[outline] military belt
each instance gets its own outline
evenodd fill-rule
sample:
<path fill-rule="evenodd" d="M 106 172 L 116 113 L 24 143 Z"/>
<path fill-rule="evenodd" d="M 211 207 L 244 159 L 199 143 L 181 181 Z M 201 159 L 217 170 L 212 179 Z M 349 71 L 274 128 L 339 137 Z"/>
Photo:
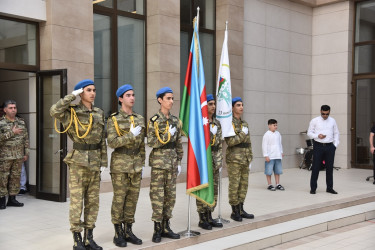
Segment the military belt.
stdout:
<path fill-rule="evenodd" d="M 239 143 L 241 144 L 234 145 L 234 147 L 245 148 L 246 148 L 250 147 L 250 143 Z"/>
<path fill-rule="evenodd" d="M 96 150 L 101 148 L 101 144 L 100 143 L 98 144 L 85 144 L 77 143 L 73 143 L 73 149 L 80 150 Z"/>
<path fill-rule="evenodd" d="M 120 148 L 117 148 L 116 147 L 115 152 L 129 155 L 136 155 L 140 153 L 140 149 L 139 148 L 135 149 L 130 149 L 123 147 L 118 147 Z"/>
<path fill-rule="evenodd" d="M 166 144 L 163 146 L 159 148 L 161 149 L 175 149 L 176 147 L 176 142 L 170 142 Z"/>
<path fill-rule="evenodd" d="M 211 151 L 218 151 L 219 150 L 219 146 L 211 146 Z"/>

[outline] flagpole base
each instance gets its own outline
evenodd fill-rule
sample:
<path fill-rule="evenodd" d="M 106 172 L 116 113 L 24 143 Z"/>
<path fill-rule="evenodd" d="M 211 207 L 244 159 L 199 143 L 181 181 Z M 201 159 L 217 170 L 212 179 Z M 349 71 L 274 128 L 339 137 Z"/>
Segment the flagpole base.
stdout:
<path fill-rule="evenodd" d="M 219 217 L 213 220 L 218 223 L 226 224 L 230 223 L 230 221 L 221 217 L 220 215 Z"/>
<path fill-rule="evenodd" d="M 190 230 L 186 230 L 184 231 L 178 233 L 178 234 L 183 237 L 188 237 L 186 238 L 198 236 L 200 235 L 200 232 Z"/>

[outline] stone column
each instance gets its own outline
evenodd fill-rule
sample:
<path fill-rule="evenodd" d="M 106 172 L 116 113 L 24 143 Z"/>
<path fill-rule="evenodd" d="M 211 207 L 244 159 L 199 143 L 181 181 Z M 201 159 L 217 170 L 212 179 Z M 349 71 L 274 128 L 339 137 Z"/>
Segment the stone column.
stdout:
<path fill-rule="evenodd" d="M 40 24 L 40 66 L 41 70 L 47 70 L 67 68 L 68 76 L 68 92 L 72 90 L 75 84 L 79 81 L 83 79 L 89 78 L 93 79 L 94 75 L 94 54 L 93 31 L 93 5 L 91 0 L 84 0 L 80 1 L 70 0 L 60 1 L 46 0 L 47 21 Z"/>
<path fill-rule="evenodd" d="M 147 49 L 147 108 L 146 121 L 152 115 L 158 111 L 159 107 L 155 95 L 157 90 L 162 87 L 168 86 L 172 88 L 174 92 L 174 100 L 175 100 L 172 111 L 174 115 L 178 116 L 180 107 L 180 1 L 172 0 L 147 0 L 147 39 L 146 43 Z"/>
<path fill-rule="evenodd" d="M 244 13 L 244 0 L 217 0 L 216 5 L 216 72 L 218 72 L 225 29 L 225 22 L 228 21 L 228 50 L 230 66 L 232 90 L 232 96 L 239 96 L 243 97 L 243 35 Z"/>

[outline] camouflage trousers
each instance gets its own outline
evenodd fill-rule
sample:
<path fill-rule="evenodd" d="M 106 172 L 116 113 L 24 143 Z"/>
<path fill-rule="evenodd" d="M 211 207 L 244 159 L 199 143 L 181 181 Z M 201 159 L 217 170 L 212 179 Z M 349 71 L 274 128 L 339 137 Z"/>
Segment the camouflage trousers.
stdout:
<path fill-rule="evenodd" d="M 113 196 L 111 212 L 112 224 L 130 223 L 134 223 L 134 217 L 139 196 L 141 182 L 141 178 L 142 172 L 136 173 L 111 173 L 111 176 L 113 188 Z"/>
<path fill-rule="evenodd" d="M 203 213 L 207 211 L 209 211 L 213 212 L 217 204 L 218 191 L 219 173 L 219 169 L 215 169 L 213 165 L 214 170 L 213 171 L 214 192 L 214 196 L 215 204 L 213 207 L 210 207 L 202 202 L 198 200 L 196 200 L 197 212 L 199 213 Z"/>
<path fill-rule="evenodd" d="M 160 169 L 152 168 L 151 172 L 150 195 L 151 202 L 153 211 L 152 217 L 152 221 L 158 222 L 162 222 L 163 219 L 168 219 L 172 218 L 172 212 L 175 204 L 176 196 L 176 187 L 177 169 L 169 170 Z"/>
<path fill-rule="evenodd" d="M 228 163 L 227 166 L 228 170 L 229 190 L 228 197 L 229 195 L 229 201 L 230 205 L 238 205 L 239 203 L 243 203 L 246 197 L 248 186 L 249 169 L 247 164 Z"/>
<path fill-rule="evenodd" d="M 21 171 L 23 159 L 13 159 L 15 160 L 10 160 L 0 161 L 0 197 L 3 197 L 9 194 L 9 195 L 13 196 L 18 194 L 20 190 L 20 181 Z"/>
<path fill-rule="evenodd" d="M 98 213 L 99 207 L 99 200 L 100 178 L 100 171 L 90 171 L 88 167 L 73 165 L 75 164 L 69 164 L 69 172 L 70 176 L 69 180 L 70 196 L 70 206 L 69 217 L 71 228 L 69 229 L 73 232 L 81 232 L 83 228 L 90 229 L 94 228 Z M 84 222 L 81 221 L 81 215 L 84 208 Z"/>

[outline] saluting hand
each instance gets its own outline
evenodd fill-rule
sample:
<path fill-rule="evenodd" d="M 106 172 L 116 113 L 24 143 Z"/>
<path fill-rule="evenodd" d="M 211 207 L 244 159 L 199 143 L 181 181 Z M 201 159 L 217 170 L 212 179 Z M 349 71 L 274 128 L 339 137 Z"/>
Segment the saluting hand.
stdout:
<path fill-rule="evenodd" d="M 14 127 L 12 129 L 13 133 L 17 135 L 22 133 L 22 129 L 17 127 L 15 124 Z"/>
<path fill-rule="evenodd" d="M 72 91 L 72 94 L 76 96 L 77 96 L 83 92 L 83 88 L 82 88 Z"/>

